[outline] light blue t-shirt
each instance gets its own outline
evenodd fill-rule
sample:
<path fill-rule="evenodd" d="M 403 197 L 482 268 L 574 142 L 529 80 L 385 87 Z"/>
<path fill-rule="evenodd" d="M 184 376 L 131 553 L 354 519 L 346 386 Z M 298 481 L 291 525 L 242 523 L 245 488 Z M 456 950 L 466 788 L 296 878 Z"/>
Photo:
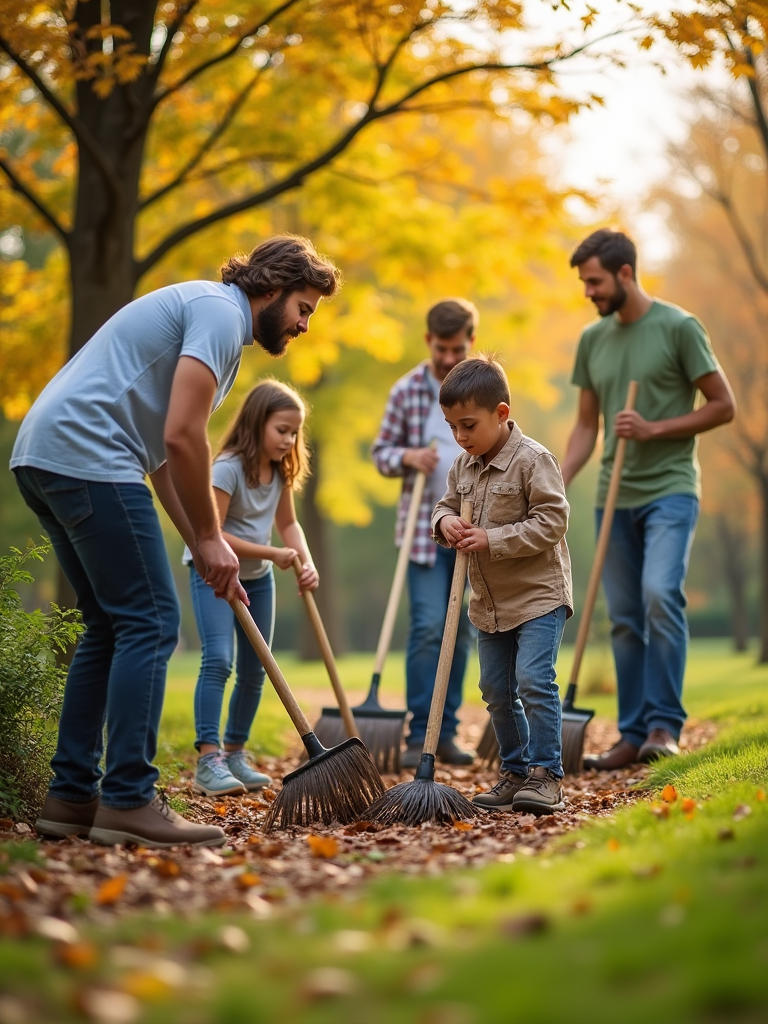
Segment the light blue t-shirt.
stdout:
<path fill-rule="evenodd" d="M 230 502 L 222 530 L 250 543 L 270 546 L 275 515 L 284 487 L 284 478 L 274 465 L 271 483 L 249 487 L 240 455 L 224 452 L 213 461 L 211 477 L 213 487 L 230 495 Z M 239 578 L 249 580 L 260 578 L 268 572 L 272 564 L 269 560 L 253 559 L 242 559 L 240 563 Z M 183 563 L 189 565 L 192 561 L 190 549 L 184 548 Z"/>
<path fill-rule="evenodd" d="M 247 296 L 237 286 L 205 281 L 193 281 L 161 288 L 126 305 L 110 318 L 46 386 L 23 421 L 14 446 L 10 467 L 31 466 L 66 476 L 98 482 L 133 483 L 156 471 L 166 460 L 163 435 L 174 375 L 180 355 L 195 357 L 211 369 L 218 384 L 212 409 L 217 409 L 233 385 L 240 363 L 243 346 L 252 344 L 252 316 Z"/>
<path fill-rule="evenodd" d="M 446 493 L 448 474 L 456 458 L 462 451 L 461 447 L 457 444 L 438 399 L 440 384 L 432 374 L 428 372 L 427 376 L 432 398 L 429 415 L 424 426 L 423 436 L 426 444 L 435 443 L 439 459 L 437 466 L 428 479 L 429 496 L 433 504 L 437 504 Z"/>

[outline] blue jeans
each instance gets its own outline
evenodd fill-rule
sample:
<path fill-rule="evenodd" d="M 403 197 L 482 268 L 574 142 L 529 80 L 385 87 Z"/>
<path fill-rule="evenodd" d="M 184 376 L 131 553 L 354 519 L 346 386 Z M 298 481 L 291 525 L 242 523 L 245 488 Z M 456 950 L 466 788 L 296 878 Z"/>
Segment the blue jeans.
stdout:
<path fill-rule="evenodd" d="M 478 648 L 480 664 L 480 690 L 488 709 L 499 746 L 502 770 L 526 776 L 529 766 L 543 766 L 560 778 L 564 775 L 561 760 L 561 706 L 555 666 L 566 619 L 566 608 L 562 605 L 554 611 L 530 620 L 511 630 L 488 633 L 478 629 Z"/>
<path fill-rule="evenodd" d="M 195 745 L 198 749 L 202 743 L 220 746 L 219 731 L 225 686 L 232 671 L 235 649 L 235 634 L 237 639 L 236 681 L 230 700 L 224 743 L 239 746 L 246 743 L 260 701 L 265 674 L 264 668 L 229 604 L 216 596 L 211 588 L 203 580 L 192 565 L 190 571 L 192 601 L 202 648 L 202 660 L 194 697 L 196 737 Z M 267 642 L 271 647 L 274 625 L 274 576 L 271 570 L 257 580 L 240 580 L 250 600 L 249 612 Z"/>
<path fill-rule="evenodd" d="M 406 657 L 406 690 L 407 706 L 412 715 L 409 726 L 408 744 L 423 744 L 436 675 L 445 622 L 456 553 L 453 549 L 438 547 L 435 566 L 431 567 L 410 561 L 407 574 L 410 604 L 410 626 L 408 635 Z M 464 608 L 461 612 L 439 739 L 440 743 L 455 737 L 458 724 L 457 711 L 461 703 L 463 681 L 473 629 Z"/>
<path fill-rule="evenodd" d="M 158 519 L 149 489 L 143 484 L 93 483 L 24 466 L 15 470 L 19 489 L 50 539 L 63 571 L 75 592 L 86 629 L 79 642 L 67 675 L 50 794 L 65 801 L 86 802 L 100 794 L 103 805 L 122 810 L 144 805 L 154 798 L 158 773 L 154 764 L 168 661 L 177 643 L 180 613 L 174 583 Z M 106 723 L 106 770 L 101 774 Z"/>
<path fill-rule="evenodd" d="M 663 728 L 678 738 L 686 717 L 681 701 L 689 632 L 684 612 L 686 601 L 683 587 L 698 515 L 698 499 L 692 495 L 678 494 L 661 498 L 643 506 L 615 511 L 602 579 L 612 626 L 612 642 L 618 682 L 618 726 L 623 738 L 636 746 L 641 745 L 654 728 Z M 602 519 L 602 510 L 597 509 L 598 530 Z"/>

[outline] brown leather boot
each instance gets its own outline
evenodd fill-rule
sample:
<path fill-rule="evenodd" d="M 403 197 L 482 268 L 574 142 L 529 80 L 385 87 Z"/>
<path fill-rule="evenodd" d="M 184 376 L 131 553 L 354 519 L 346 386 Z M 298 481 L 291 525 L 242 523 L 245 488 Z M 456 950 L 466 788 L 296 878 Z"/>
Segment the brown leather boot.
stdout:
<path fill-rule="evenodd" d="M 226 835 L 220 827 L 194 824 L 172 810 L 163 794 L 158 794 L 151 802 L 139 808 L 127 809 L 117 809 L 100 806 L 97 812 L 88 838 L 93 842 L 108 845 L 122 844 L 129 842 L 152 848 L 165 848 L 179 845 L 202 846 L 222 846 L 226 841 Z"/>
<path fill-rule="evenodd" d="M 648 737 L 639 750 L 637 759 L 642 762 L 649 762 L 661 757 L 671 756 L 679 754 L 679 747 L 675 738 L 666 730 L 662 728 L 656 728 L 651 731 Z"/>
<path fill-rule="evenodd" d="M 639 758 L 639 748 L 625 740 L 621 739 L 607 751 L 599 755 L 585 756 L 583 760 L 584 768 L 589 769 L 594 768 L 598 770 L 616 770 L 637 762 Z"/>
<path fill-rule="evenodd" d="M 99 803 L 98 797 L 86 802 L 75 802 L 62 800 L 54 797 L 49 794 L 46 799 L 35 823 L 35 829 L 39 835 L 61 839 L 71 835 L 87 836 L 92 826 Z"/>

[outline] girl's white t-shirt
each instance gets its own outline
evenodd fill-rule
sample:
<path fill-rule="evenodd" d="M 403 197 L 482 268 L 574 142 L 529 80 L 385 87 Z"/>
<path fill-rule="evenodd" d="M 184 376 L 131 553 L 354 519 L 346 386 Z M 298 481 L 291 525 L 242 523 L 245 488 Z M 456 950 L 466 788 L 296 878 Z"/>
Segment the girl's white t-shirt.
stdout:
<path fill-rule="evenodd" d="M 248 486 L 241 457 L 225 452 L 214 460 L 212 468 L 212 485 L 230 495 L 230 504 L 222 529 L 238 538 L 255 544 L 270 545 L 275 514 L 284 486 L 283 476 L 275 465 L 273 472 L 272 481 L 267 485 Z M 271 561 L 258 559 L 242 559 L 240 565 L 239 578 L 247 580 L 257 579 L 266 574 L 272 565 Z M 185 547 L 183 562 L 188 565 L 192 563 L 191 551 Z"/>

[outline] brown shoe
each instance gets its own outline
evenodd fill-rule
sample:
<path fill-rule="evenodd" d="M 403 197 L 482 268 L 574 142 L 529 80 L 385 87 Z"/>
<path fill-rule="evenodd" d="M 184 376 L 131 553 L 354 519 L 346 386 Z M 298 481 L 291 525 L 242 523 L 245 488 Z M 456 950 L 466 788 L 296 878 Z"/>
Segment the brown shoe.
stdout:
<path fill-rule="evenodd" d="M 652 730 L 638 752 L 638 760 L 646 763 L 661 757 L 672 756 L 680 753 L 678 744 L 674 737 L 665 729 L 659 728 Z"/>
<path fill-rule="evenodd" d="M 564 810 L 565 806 L 564 793 L 560 778 L 542 766 L 529 766 L 528 775 L 524 784 L 513 798 L 513 811 L 538 815 L 549 814 Z"/>
<path fill-rule="evenodd" d="M 158 794 L 151 802 L 139 808 L 127 809 L 117 809 L 100 806 L 97 812 L 89 836 L 92 842 L 108 845 L 124 844 L 129 842 L 152 848 L 165 848 L 179 845 L 200 846 L 222 846 L 226 841 L 226 835 L 220 827 L 194 824 L 172 810 L 163 794 Z"/>
<path fill-rule="evenodd" d="M 87 836 L 93 824 L 99 804 L 98 797 L 86 802 L 78 802 L 66 801 L 48 795 L 35 823 L 35 828 L 39 835 L 50 837 L 63 838 L 72 835 Z"/>
<path fill-rule="evenodd" d="M 607 751 L 599 755 L 587 756 L 583 759 L 584 769 L 611 770 L 619 769 L 639 761 L 639 748 L 622 738 Z"/>

